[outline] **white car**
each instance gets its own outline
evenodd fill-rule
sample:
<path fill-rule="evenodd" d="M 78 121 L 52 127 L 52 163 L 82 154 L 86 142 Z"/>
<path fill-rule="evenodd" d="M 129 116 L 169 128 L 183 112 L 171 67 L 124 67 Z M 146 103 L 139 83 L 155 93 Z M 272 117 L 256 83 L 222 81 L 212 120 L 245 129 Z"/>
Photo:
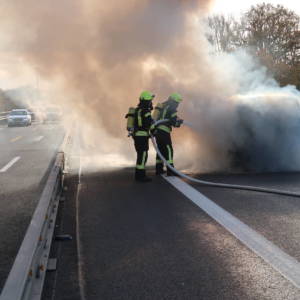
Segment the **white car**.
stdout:
<path fill-rule="evenodd" d="M 26 109 L 13 109 L 9 114 L 7 117 L 8 127 L 14 126 L 17 125 L 27 126 L 31 125 L 31 116 L 30 112 Z"/>

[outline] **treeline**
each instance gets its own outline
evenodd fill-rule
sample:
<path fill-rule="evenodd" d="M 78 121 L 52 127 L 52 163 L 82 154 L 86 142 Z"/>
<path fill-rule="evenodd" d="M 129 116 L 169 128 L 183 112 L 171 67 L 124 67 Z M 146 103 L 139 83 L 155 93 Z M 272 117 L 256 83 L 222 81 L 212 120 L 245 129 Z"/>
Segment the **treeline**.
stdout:
<path fill-rule="evenodd" d="M 16 108 L 23 108 L 25 107 L 21 97 L 23 92 L 24 88 L 18 88 L 7 90 L 2 90 L 0 87 L 0 112 L 6 112 Z"/>
<path fill-rule="evenodd" d="M 15 107 L 15 104 L 9 96 L 4 91 L 0 89 L 0 112 L 4 112 L 9 111 Z"/>
<path fill-rule="evenodd" d="M 295 85 L 300 90 L 300 17 L 294 12 L 280 5 L 274 6 L 271 4 L 262 3 L 252 7 L 238 19 L 231 16 L 217 15 L 208 18 L 208 24 L 210 31 L 207 36 L 209 40 L 214 46 L 216 52 L 231 52 L 241 48 L 246 49 L 253 55 L 259 59 L 260 63 L 267 67 L 268 71 L 278 82 L 282 86 L 289 84 Z"/>

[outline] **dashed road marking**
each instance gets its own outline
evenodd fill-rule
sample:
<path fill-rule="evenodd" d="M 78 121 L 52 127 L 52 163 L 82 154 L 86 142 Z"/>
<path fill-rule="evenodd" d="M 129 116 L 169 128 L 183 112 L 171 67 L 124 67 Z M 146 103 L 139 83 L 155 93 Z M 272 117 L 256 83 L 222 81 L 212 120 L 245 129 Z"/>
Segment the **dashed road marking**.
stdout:
<path fill-rule="evenodd" d="M 22 138 L 22 136 L 18 136 L 10 140 L 10 142 L 15 142 L 20 139 Z"/>
<path fill-rule="evenodd" d="M 206 197 L 197 190 L 185 182 L 176 177 L 169 177 L 163 176 L 167 181 L 215 220 L 249 248 L 262 258 L 287 279 L 293 283 L 298 288 L 300 288 L 300 263 L 294 258 L 283 251 L 271 242 L 222 208 Z"/>
<path fill-rule="evenodd" d="M 4 173 L 5 172 L 17 162 L 20 158 L 19 156 L 18 156 L 14 158 L 7 164 L 1 169 L 0 168 L 0 173 Z"/>
<path fill-rule="evenodd" d="M 33 138 L 33 142 L 37 142 L 41 141 L 44 137 L 45 136 L 40 136 L 36 137 L 34 140 Z"/>

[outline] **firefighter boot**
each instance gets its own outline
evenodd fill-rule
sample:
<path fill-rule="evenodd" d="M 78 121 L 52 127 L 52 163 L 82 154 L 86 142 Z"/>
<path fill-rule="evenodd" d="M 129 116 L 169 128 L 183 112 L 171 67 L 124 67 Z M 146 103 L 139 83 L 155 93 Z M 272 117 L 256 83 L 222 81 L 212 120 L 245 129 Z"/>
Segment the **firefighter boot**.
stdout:
<path fill-rule="evenodd" d="M 169 168 L 167 166 L 167 176 L 178 176 L 178 174 L 174 172 Z M 174 165 L 173 164 L 169 164 L 173 167 L 174 169 Z"/>
<path fill-rule="evenodd" d="M 151 178 L 147 177 L 144 169 L 140 170 L 141 169 L 136 169 L 135 172 L 135 180 L 139 182 L 150 182 L 151 180 Z"/>
<path fill-rule="evenodd" d="M 163 168 L 163 163 L 157 163 L 156 166 L 156 175 L 159 175 L 165 173 L 164 169 Z"/>

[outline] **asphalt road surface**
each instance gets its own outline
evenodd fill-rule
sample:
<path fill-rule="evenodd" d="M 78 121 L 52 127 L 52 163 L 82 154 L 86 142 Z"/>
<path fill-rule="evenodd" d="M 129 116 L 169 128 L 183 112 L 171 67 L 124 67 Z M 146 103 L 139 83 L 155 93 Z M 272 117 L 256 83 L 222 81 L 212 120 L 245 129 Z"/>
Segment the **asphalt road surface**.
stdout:
<path fill-rule="evenodd" d="M 8 128 L 4 125 L 0 127 L 0 232 L 0 291 L 3 286 L 31 219 L 33 213 L 40 196 L 50 168 L 58 148 L 62 142 L 64 134 L 63 128 L 57 124 L 41 124 L 34 123 L 30 127 L 14 127 Z"/>
<path fill-rule="evenodd" d="M 79 165 L 78 152 L 73 158 L 73 169 L 76 173 L 70 173 L 66 182 L 68 187 L 60 223 L 61 232 L 74 235 L 72 241 L 60 243 L 58 254 L 59 259 L 58 270 L 48 277 L 48 289 L 43 299 L 70 299 L 189 299 L 273 299 L 300 299 L 300 290 L 292 283 L 230 233 L 163 178 L 153 176 L 153 182 L 145 184 L 133 182 L 133 168 L 123 168 L 100 169 L 91 173 L 89 163 Z M 297 198 L 245 191 L 210 188 L 192 184 L 194 188 L 246 224 L 292 257 L 300 261 L 300 200 Z M 287 189 L 299 191 L 300 174 L 281 174 L 241 175 L 213 175 L 199 176 L 203 179 L 231 183 L 253 185 Z"/>

